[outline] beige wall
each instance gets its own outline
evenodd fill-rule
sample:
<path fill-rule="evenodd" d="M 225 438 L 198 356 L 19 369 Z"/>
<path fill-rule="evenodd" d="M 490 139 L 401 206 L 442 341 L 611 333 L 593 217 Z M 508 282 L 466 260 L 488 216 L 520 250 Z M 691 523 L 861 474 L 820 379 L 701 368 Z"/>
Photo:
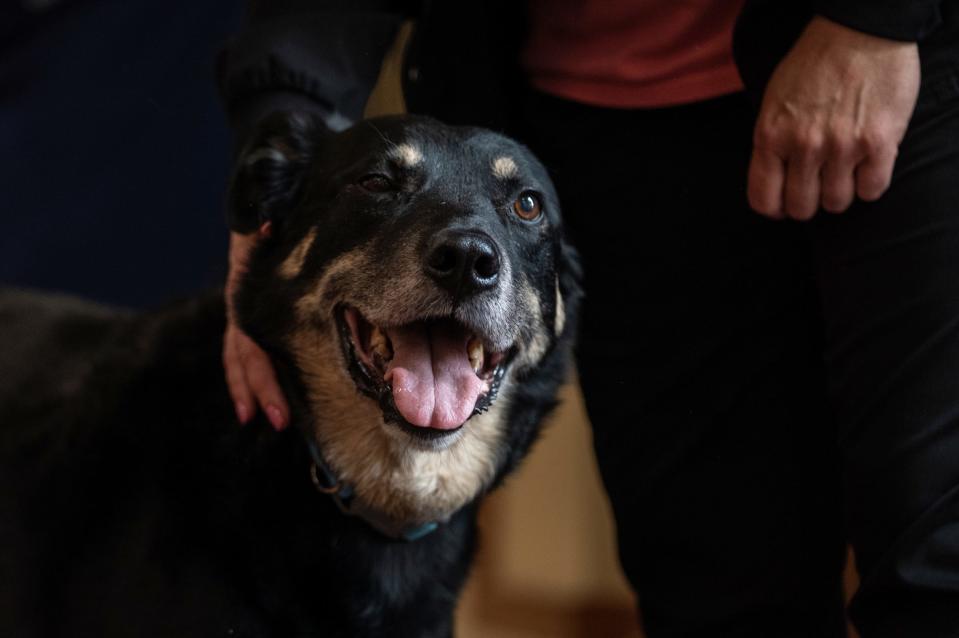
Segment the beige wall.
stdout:
<path fill-rule="evenodd" d="M 615 535 L 608 502 L 603 491 L 592 454 L 591 436 L 578 387 L 569 384 L 562 392 L 562 405 L 546 426 L 542 436 L 517 474 L 485 502 L 480 521 L 482 550 L 458 611 L 457 635 L 463 638 L 495 637 L 505 638 L 639 637 L 633 597 L 620 570 L 616 556 Z"/>

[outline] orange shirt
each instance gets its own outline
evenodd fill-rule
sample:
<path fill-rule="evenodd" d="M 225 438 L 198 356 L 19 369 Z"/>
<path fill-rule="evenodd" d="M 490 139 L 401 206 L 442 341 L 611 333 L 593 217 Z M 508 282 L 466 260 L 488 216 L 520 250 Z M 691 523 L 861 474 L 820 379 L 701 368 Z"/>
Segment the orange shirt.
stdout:
<path fill-rule="evenodd" d="M 546 93 L 592 105 L 623 108 L 660 107 L 702 100 L 741 90 L 742 84 L 732 58 L 731 48 L 733 24 L 745 0 L 529 0 L 530 32 L 521 60 L 533 85 Z"/>

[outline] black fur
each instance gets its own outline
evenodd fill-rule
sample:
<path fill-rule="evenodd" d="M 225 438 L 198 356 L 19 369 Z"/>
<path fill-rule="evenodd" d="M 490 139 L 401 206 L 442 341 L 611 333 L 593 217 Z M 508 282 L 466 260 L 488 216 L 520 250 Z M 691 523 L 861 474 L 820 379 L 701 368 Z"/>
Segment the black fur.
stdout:
<path fill-rule="evenodd" d="M 572 250 L 563 242 L 555 195 L 541 166 L 522 147 L 488 132 L 444 127 L 432 121 L 412 118 L 378 120 L 332 137 L 306 121 L 281 116 L 268 123 L 246 155 L 267 144 L 279 152 L 240 167 L 232 188 L 233 214 L 250 228 L 270 220 L 273 232 L 256 253 L 237 299 L 240 322 L 275 358 L 294 412 L 294 427 L 277 434 L 261 420 L 242 428 L 236 423 L 220 365 L 225 312 L 219 291 L 148 315 L 125 314 L 69 299 L 0 291 L 0 547 L 0 635 L 22 638 L 54 636 L 450 636 L 455 600 L 466 577 L 475 542 L 475 501 L 466 505 L 436 531 L 415 543 L 387 539 L 358 518 L 345 516 L 311 485 L 305 437 L 311 428 L 304 383 L 282 339 L 296 324 L 293 305 L 330 260 L 373 232 L 385 244 L 404 222 L 404 210 L 429 210 L 441 223 L 455 223 L 451 210 L 468 202 L 468 215 L 480 215 L 536 285 L 546 318 L 555 316 L 552 292 L 557 274 L 566 304 L 567 328 L 515 390 L 497 483 L 525 456 L 565 374 L 579 295 L 579 273 Z M 545 194 L 550 232 L 531 234 L 498 216 L 488 184 L 479 177 L 492 149 L 505 149 L 517 157 Z M 389 202 L 355 190 L 377 144 L 413 138 L 442 155 L 424 153 L 429 175 L 416 184 L 397 174 L 400 192 Z M 314 225 L 321 230 L 300 277 L 286 281 L 275 274 L 285 254 Z M 427 191 L 436 197 L 425 204 L 417 199 Z M 382 206 L 400 211 L 384 217 Z"/>

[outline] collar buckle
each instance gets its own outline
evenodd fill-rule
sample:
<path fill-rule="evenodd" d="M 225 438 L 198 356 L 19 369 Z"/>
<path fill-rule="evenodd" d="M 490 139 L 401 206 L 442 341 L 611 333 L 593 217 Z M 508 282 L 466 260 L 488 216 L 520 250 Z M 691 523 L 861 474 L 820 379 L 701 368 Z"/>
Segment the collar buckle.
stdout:
<path fill-rule="evenodd" d="M 317 465 L 314 461 L 310 467 L 310 478 L 315 488 L 321 493 L 331 495 L 338 493 L 341 489 L 341 483 L 335 480 L 331 485 L 325 485 L 323 481 L 319 478 L 318 473 Z"/>
<path fill-rule="evenodd" d="M 440 521 L 432 521 L 412 526 L 398 525 L 383 513 L 369 508 L 354 498 L 352 487 L 338 479 L 332 470 L 326 465 L 315 443 L 307 440 L 312 460 L 310 467 L 310 479 L 317 491 L 330 496 L 341 511 L 346 515 L 359 517 L 378 532 L 389 538 L 410 542 L 418 540 L 438 529 Z"/>

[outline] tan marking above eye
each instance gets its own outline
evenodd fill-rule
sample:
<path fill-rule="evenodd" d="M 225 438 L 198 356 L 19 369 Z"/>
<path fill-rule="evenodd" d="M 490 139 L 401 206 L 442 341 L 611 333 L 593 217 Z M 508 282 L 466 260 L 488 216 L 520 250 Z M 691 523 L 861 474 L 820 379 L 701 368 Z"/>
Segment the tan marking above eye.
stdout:
<path fill-rule="evenodd" d="M 390 155 L 401 164 L 406 167 L 411 168 L 422 162 L 423 156 L 420 150 L 414 146 L 408 143 L 404 143 L 396 146 L 391 150 Z"/>
<path fill-rule="evenodd" d="M 515 161 L 510 157 L 506 156 L 502 156 L 494 159 L 492 163 L 492 169 L 494 176 L 500 179 L 506 179 L 514 177 L 518 174 L 518 168 Z"/>

